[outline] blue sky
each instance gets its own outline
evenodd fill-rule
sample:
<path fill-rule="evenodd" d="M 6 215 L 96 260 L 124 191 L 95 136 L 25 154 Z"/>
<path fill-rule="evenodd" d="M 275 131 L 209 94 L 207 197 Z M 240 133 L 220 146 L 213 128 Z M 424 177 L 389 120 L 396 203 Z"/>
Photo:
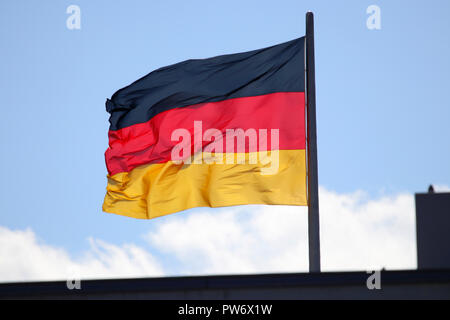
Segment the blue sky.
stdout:
<path fill-rule="evenodd" d="M 316 62 L 319 180 L 320 186 L 339 194 L 351 194 L 362 189 L 368 199 L 427 190 L 428 184 L 450 185 L 450 99 L 449 95 L 450 55 L 450 2 L 446 0 L 426 2 L 362 0 L 334 1 L 160 1 L 72 1 L 1 1 L 0 6 L 0 35 L 2 44 L 0 66 L 1 107 L 3 124 L 0 129 L 2 180 L 0 187 L 0 225 L 11 230 L 32 229 L 43 242 L 62 248 L 77 257 L 88 247 L 87 237 L 98 238 L 113 244 L 132 243 L 149 246 L 142 235 L 178 218 L 179 214 L 149 221 L 142 221 L 102 213 L 101 208 L 106 186 L 104 155 L 107 145 L 108 116 L 104 107 L 105 100 L 118 89 L 159 67 L 191 58 L 200 58 L 255 49 L 279 43 L 304 35 L 305 11 L 313 10 L 316 18 Z M 66 8 L 72 3 L 81 7 L 81 30 L 68 30 Z M 381 8 L 381 30 L 368 30 L 366 8 L 373 3 Z M 171 258 L 159 252 L 154 254 L 170 266 Z M 195 209 L 189 211 L 214 213 L 209 209 Z"/>

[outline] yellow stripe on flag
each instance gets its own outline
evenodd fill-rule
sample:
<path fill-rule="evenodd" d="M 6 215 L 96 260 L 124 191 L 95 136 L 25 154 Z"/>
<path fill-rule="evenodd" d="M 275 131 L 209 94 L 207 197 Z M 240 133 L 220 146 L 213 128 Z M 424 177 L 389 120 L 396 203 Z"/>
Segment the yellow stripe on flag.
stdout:
<path fill-rule="evenodd" d="M 134 169 L 130 172 L 123 172 L 108 177 L 107 193 L 103 205 L 103 211 L 141 219 L 149 219 L 177 212 L 195 207 L 219 207 L 250 204 L 291 205 L 307 205 L 306 184 L 306 167 L 305 150 L 281 150 L 276 152 L 279 156 L 278 171 L 274 174 L 270 174 L 275 166 L 270 161 L 271 152 L 260 152 L 240 154 L 233 154 L 236 160 L 245 158 L 245 164 L 226 164 L 228 154 L 215 154 L 216 158 L 223 158 L 223 164 L 205 164 L 213 159 L 210 154 L 203 154 L 203 164 L 197 164 L 175 164 L 172 160 L 166 163 L 143 165 Z"/>

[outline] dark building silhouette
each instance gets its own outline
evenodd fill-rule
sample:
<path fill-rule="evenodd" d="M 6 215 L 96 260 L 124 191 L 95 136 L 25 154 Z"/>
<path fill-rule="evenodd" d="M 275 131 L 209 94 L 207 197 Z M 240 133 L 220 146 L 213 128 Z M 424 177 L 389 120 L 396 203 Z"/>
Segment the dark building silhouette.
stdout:
<path fill-rule="evenodd" d="M 418 270 L 435 269 L 450 269 L 450 193 L 436 193 L 428 191 L 430 193 L 419 193 L 415 195 L 416 211 L 417 252 L 418 266 Z"/>

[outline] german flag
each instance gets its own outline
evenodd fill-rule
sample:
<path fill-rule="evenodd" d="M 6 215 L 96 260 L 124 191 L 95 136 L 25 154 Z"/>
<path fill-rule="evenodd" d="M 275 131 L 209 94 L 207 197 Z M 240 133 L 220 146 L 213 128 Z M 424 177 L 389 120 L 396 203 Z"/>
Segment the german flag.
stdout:
<path fill-rule="evenodd" d="M 207 59 L 189 60 L 156 70 L 115 93 L 106 103 L 106 109 L 110 113 L 109 146 L 105 154 L 108 177 L 107 191 L 103 206 L 105 212 L 143 219 L 149 219 L 196 207 L 217 207 L 250 204 L 287 205 L 307 205 L 305 140 L 305 56 L 304 51 L 305 37 L 262 49 L 241 53 L 219 56 Z"/>

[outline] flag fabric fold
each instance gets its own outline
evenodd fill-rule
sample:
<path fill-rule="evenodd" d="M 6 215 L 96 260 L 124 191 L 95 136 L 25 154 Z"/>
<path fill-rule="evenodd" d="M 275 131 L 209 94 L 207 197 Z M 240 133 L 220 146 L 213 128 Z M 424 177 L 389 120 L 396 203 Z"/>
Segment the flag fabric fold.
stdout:
<path fill-rule="evenodd" d="M 105 154 L 108 177 L 107 191 L 103 205 L 103 211 L 137 218 L 148 219 L 196 207 L 217 207 L 248 204 L 268 204 L 307 205 L 306 191 L 304 37 L 284 43 L 255 51 L 220 56 L 207 59 L 189 60 L 156 70 L 115 93 L 106 103 L 106 109 L 110 113 L 109 146 Z"/>

